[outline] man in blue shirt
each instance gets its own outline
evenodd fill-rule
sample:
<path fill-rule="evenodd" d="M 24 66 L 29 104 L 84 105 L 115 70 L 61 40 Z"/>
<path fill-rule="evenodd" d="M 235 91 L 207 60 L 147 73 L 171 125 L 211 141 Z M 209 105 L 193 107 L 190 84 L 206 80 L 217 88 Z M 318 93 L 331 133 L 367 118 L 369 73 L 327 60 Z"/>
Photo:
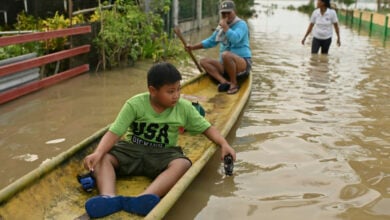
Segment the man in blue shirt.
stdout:
<path fill-rule="evenodd" d="M 204 48 L 207 49 L 220 45 L 220 51 L 219 60 L 208 58 L 203 58 L 200 60 L 200 64 L 209 75 L 219 82 L 218 91 L 222 92 L 226 92 L 229 94 L 235 94 L 240 89 L 237 81 L 237 77 L 246 76 L 248 75 L 251 69 L 251 51 L 249 43 L 249 31 L 247 23 L 236 15 L 234 2 L 229 0 L 230 1 L 223 1 L 220 6 L 221 19 L 218 26 L 211 36 L 197 44 L 193 45 L 187 45 L 187 50 L 195 50 Z"/>

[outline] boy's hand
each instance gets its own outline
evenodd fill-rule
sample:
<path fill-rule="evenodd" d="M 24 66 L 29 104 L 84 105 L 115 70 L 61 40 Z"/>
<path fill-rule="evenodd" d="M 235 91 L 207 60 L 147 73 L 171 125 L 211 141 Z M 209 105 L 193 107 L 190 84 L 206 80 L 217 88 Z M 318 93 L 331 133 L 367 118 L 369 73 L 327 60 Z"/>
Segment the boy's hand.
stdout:
<path fill-rule="evenodd" d="M 236 159 L 236 155 L 235 151 L 229 144 L 226 140 L 219 132 L 214 126 L 210 126 L 209 128 L 204 131 L 204 133 L 208 138 L 221 147 L 221 160 L 223 161 L 225 156 L 229 154 L 231 154 L 233 158 L 234 162 Z"/>
<path fill-rule="evenodd" d="M 111 131 L 107 131 L 102 138 L 94 152 L 86 156 L 84 160 L 84 168 L 90 171 L 94 171 L 95 166 L 96 166 L 103 157 L 113 146 L 119 139 L 120 137 L 112 132 Z"/>
<path fill-rule="evenodd" d="M 99 162 L 102 157 L 102 155 L 100 153 L 96 152 L 93 153 L 85 157 L 84 162 L 84 168 L 90 171 L 94 171 L 94 168 L 98 162 Z"/>
<path fill-rule="evenodd" d="M 224 157 L 229 154 L 232 156 L 234 161 L 236 161 L 236 153 L 234 149 L 227 143 L 223 145 L 221 145 L 221 160 L 224 160 Z"/>

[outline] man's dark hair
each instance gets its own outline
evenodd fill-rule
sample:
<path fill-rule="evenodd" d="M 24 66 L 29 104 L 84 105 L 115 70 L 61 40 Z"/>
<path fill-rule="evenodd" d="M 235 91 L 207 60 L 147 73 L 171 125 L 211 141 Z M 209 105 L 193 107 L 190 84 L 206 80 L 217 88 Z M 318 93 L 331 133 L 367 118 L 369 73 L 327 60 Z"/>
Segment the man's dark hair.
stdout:
<path fill-rule="evenodd" d="M 176 83 L 176 82 L 181 80 L 182 78 L 180 73 L 175 66 L 167 62 L 159 62 L 161 63 L 154 64 L 150 69 L 148 72 L 147 77 L 147 82 L 148 86 L 152 86 L 156 88 L 157 89 L 161 88 L 163 85 Z"/>
<path fill-rule="evenodd" d="M 322 0 L 323 3 L 324 1 L 324 3 L 327 8 L 331 8 L 330 0 Z"/>

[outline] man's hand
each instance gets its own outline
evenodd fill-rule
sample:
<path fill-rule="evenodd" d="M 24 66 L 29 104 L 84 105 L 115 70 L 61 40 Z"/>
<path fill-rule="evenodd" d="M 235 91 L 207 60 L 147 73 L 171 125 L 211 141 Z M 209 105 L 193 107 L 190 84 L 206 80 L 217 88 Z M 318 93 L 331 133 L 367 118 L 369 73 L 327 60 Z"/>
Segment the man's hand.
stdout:
<path fill-rule="evenodd" d="M 225 33 L 229 28 L 229 26 L 227 22 L 228 19 L 226 18 L 222 18 L 219 23 L 219 25 L 224 31 Z"/>
<path fill-rule="evenodd" d="M 185 47 L 185 50 L 188 51 L 192 51 L 193 50 L 193 46 L 189 44 L 188 43 Z"/>

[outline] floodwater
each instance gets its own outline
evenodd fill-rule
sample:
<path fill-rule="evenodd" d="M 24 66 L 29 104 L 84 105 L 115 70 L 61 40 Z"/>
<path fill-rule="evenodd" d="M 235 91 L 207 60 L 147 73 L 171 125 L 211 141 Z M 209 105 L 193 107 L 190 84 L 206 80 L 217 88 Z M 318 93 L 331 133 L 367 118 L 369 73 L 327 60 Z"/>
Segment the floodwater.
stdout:
<path fill-rule="evenodd" d="M 337 47 L 334 40 L 328 56 L 310 54 L 310 40 L 303 46 L 300 42 L 306 30 L 309 20 L 308 16 L 295 11 L 283 10 L 281 5 L 287 1 L 260 1 L 260 5 L 255 6 L 259 16 L 250 20 L 254 65 L 252 73 L 254 77 L 252 94 L 236 130 L 229 135 L 231 143 L 238 153 L 233 177 L 224 177 L 217 155 L 200 174 L 169 213 L 166 219 L 262 219 L 266 220 L 339 219 L 367 220 L 382 219 L 390 219 L 390 87 L 390 48 L 384 46 L 381 38 L 370 38 L 364 33 L 360 34 L 341 24 L 341 47 Z M 282 3 L 275 9 L 269 9 L 270 4 Z"/>
<path fill-rule="evenodd" d="M 290 1 L 263 1 L 256 5 L 258 16 L 248 21 L 251 29 L 251 44 L 253 51 L 253 88 L 251 96 L 240 120 L 227 138 L 238 153 L 233 176 L 225 178 L 217 153 L 167 215 L 165 219 L 270 219 L 274 220 L 331 219 L 375 220 L 390 218 L 390 105 L 390 67 L 389 63 L 390 49 L 380 38 L 370 37 L 365 33 L 353 30 L 341 24 L 341 48 L 333 42 L 328 56 L 310 54 L 310 38 L 305 45 L 299 44 L 309 22 L 308 15 L 283 9 Z M 146 90 L 145 76 L 150 63 L 140 62 L 135 67 L 98 74 L 92 73 L 83 75 L 0 106 L 0 187 L 4 187 L 26 173 L 105 126 L 113 120 L 125 100 L 133 94 Z M 179 63 L 178 68 L 188 77 L 199 73 L 191 61 L 187 64 Z M 194 43 L 211 33 L 208 29 L 186 36 L 188 41 Z M 198 57 L 218 55 L 215 50 L 193 52 Z M 307 1 L 294 1 L 294 6 Z"/>
<path fill-rule="evenodd" d="M 59 84 L 20 98 L 0 106 L 0 159 L 1 163 L 0 170 L 0 188 L 4 187 L 38 166 L 48 159 L 52 158 L 96 132 L 113 121 L 117 113 L 126 99 L 136 93 L 146 90 L 146 73 L 149 63 L 137 63 L 136 68 L 108 71 L 104 74 L 96 73 L 84 74 Z"/>

